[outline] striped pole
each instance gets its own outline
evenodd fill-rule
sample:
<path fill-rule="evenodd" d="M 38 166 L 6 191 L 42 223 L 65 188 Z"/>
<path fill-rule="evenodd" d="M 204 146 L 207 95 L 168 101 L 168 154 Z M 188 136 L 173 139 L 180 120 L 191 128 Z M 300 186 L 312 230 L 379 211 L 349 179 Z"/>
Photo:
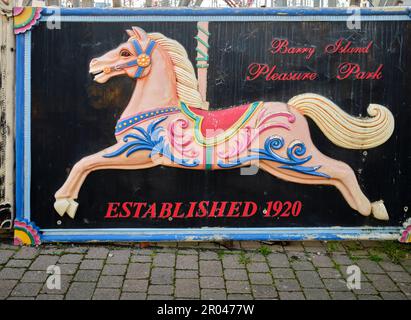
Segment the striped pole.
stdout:
<path fill-rule="evenodd" d="M 208 110 L 209 104 L 206 99 L 207 99 L 207 72 L 209 64 L 208 63 L 209 59 L 208 52 L 209 47 L 208 40 L 210 34 L 208 30 L 208 22 L 202 21 L 197 23 L 198 34 L 195 38 L 197 42 L 196 52 L 197 51 L 196 63 L 198 79 L 198 88 L 204 103 L 202 108 Z"/>

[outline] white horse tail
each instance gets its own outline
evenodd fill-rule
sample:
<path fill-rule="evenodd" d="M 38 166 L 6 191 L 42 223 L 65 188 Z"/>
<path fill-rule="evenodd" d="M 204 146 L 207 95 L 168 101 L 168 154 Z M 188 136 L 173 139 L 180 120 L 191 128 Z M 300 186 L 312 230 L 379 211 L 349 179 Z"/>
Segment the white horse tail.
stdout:
<path fill-rule="evenodd" d="M 344 111 L 330 100 L 320 95 L 311 93 L 306 93 L 291 98 L 288 103 L 304 115 L 310 118 L 315 122 L 330 141 L 341 147 L 351 149 L 367 149 L 379 146 L 389 139 L 393 132 L 394 128 L 394 118 L 390 110 L 381 105 L 375 104 L 370 104 L 367 110 L 369 117 L 361 118 L 352 116 Z"/>

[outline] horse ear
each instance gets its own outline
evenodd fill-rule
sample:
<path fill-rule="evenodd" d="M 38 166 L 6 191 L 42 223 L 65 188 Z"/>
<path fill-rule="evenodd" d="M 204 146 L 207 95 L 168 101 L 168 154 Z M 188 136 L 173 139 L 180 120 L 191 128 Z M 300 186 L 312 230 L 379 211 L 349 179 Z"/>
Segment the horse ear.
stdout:
<path fill-rule="evenodd" d="M 131 37 L 134 36 L 134 31 L 133 31 L 129 29 L 127 29 L 126 32 L 130 38 Z"/>
<path fill-rule="evenodd" d="M 144 41 L 148 38 L 147 33 L 142 29 L 138 27 L 133 26 L 132 28 L 135 36 L 139 39 L 139 40 Z"/>

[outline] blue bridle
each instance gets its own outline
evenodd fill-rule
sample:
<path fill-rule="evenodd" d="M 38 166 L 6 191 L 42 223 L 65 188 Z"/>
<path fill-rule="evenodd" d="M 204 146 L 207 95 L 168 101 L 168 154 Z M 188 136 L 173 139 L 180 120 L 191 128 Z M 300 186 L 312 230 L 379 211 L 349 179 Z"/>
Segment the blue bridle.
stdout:
<path fill-rule="evenodd" d="M 138 66 L 138 67 L 133 77 L 133 78 L 137 79 L 141 77 L 145 68 L 149 66 L 151 63 L 151 55 L 153 51 L 156 44 L 156 42 L 152 40 L 150 40 L 145 51 L 142 48 L 140 44 L 136 40 L 132 40 L 132 43 L 137 56 L 137 58 L 136 59 L 129 62 L 114 66 L 114 70 L 118 70 L 136 66 Z"/>

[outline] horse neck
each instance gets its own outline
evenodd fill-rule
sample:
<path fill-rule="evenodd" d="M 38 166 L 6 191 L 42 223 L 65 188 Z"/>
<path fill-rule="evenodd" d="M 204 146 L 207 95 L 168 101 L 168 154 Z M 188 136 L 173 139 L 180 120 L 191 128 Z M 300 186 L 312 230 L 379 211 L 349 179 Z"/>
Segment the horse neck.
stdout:
<path fill-rule="evenodd" d="M 176 79 L 173 65 L 167 53 L 157 46 L 153 53 L 151 69 L 147 76 L 138 80 L 131 98 L 126 108 L 121 116 L 123 118 L 130 116 L 149 110 L 160 107 L 173 106 L 178 106 L 178 99 L 176 87 Z"/>

